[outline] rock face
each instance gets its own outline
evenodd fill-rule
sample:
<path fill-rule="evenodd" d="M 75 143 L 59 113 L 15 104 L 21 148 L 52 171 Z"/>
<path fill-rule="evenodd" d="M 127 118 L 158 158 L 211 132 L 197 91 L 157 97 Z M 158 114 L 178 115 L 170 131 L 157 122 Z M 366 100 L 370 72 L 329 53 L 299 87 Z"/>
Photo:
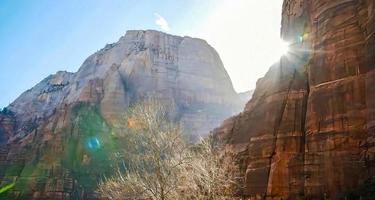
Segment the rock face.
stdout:
<path fill-rule="evenodd" d="M 104 48 L 89 57 L 83 64 L 77 73 L 59 72 L 48 77 L 30 90 L 23 94 L 7 108 L 15 113 L 20 126 L 24 126 L 27 122 L 51 115 L 53 111 L 63 104 L 69 105 L 78 102 L 88 102 L 100 105 L 102 114 L 106 120 L 113 125 L 117 125 L 117 121 L 130 104 L 145 96 L 158 96 L 164 98 L 177 105 L 178 109 L 184 110 L 187 115 L 197 115 L 207 119 L 210 124 L 198 130 L 191 130 L 191 134 L 203 134 L 208 132 L 224 118 L 222 117 L 237 112 L 240 104 L 238 95 L 234 92 L 232 84 L 228 75 L 224 68 L 219 56 L 216 51 L 203 40 L 186 37 L 178 37 L 151 30 L 149 31 L 128 31 L 117 43 L 109 44 Z M 223 116 L 216 116 L 209 113 L 221 107 Z M 186 127 L 191 127 L 191 123 Z"/>
<path fill-rule="evenodd" d="M 123 117 L 130 105 L 147 96 L 157 97 L 176 107 L 174 117 L 182 123 L 186 133 L 194 137 L 207 133 L 214 127 L 219 125 L 223 119 L 240 111 L 242 105 L 239 97 L 233 89 L 231 81 L 216 51 L 203 40 L 186 37 L 179 37 L 152 30 L 148 31 L 129 31 L 116 43 L 109 45 L 87 58 L 77 73 L 59 72 L 46 78 L 34 87 L 24 93 L 6 108 L 11 114 L 0 114 L 0 184 L 4 186 L 13 182 L 14 186 L 6 195 L 12 199 L 64 199 L 95 198 L 93 191 L 99 178 L 113 170 L 112 161 L 118 143 L 116 137 L 126 122 Z"/>
<path fill-rule="evenodd" d="M 16 123 L 15 122 L 13 113 L 7 110 L 3 110 L 5 111 L 1 111 L 0 116 L 0 125 L 1 123 L 0 130 L 0 145 L 6 145 L 10 137 L 12 137 L 12 133 L 13 135 L 15 127 Z"/>
<path fill-rule="evenodd" d="M 253 199 L 295 199 L 300 196 L 311 197 L 329 197 L 335 199 L 343 198 L 346 192 L 354 190 L 367 180 L 374 177 L 375 151 L 375 42 L 375 1 L 369 0 L 284 0 L 281 37 L 291 43 L 291 51 L 281 58 L 279 62 L 270 68 L 265 77 L 259 80 L 253 96 L 242 113 L 225 121 L 222 126 L 215 130 L 216 134 L 226 142 L 225 151 L 231 172 L 240 178 L 243 188 L 238 194 Z"/>

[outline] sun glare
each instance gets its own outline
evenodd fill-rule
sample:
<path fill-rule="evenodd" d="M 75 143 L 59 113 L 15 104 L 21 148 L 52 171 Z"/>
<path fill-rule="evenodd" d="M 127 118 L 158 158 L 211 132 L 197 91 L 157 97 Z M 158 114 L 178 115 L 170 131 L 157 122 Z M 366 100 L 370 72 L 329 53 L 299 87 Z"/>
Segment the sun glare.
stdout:
<path fill-rule="evenodd" d="M 276 47 L 275 51 L 277 51 L 279 57 L 280 57 L 287 54 L 290 50 L 290 44 L 287 42 L 281 39 L 280 40 L 278 43 L 278 44 L 275 45 L 275 49 Z"/>

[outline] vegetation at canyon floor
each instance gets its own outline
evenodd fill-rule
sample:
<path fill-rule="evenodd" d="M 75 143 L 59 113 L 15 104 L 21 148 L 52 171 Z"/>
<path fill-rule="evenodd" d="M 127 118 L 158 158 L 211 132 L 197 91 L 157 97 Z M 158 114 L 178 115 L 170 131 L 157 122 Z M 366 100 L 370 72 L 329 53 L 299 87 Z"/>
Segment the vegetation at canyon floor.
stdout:
<path fill-rule="evenodd" d="M 139 103 L 131 108 L 127 115 L 127 129 L 125 136 L 128 141 L 128 145 L 122 153 L 128 162 L 125 164 L 124 169 L 117 169 L 117 174 L 113 177 L 104 179 L 99 185 L 97 193 L 102 199 L 156 199 L 160 200 L 171 199 L 224 199 L 232 195 L 235 184 L 226 172 L 219 154 L 217 150 L 220 146 L 216 139 L 211 135 L 194 144 L 189 143 L 183 136 L 183 131 L 177 123 L 169 120 L 169 108 L 159 101 L 153 98 L 150 98 Z"/>

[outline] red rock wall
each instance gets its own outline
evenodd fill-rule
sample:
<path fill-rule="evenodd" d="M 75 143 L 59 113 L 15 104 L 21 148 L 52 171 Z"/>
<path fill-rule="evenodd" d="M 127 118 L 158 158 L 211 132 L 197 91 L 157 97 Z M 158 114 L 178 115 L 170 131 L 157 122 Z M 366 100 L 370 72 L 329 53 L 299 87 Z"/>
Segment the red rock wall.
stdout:
<path fill-rule="evenodd" d="M 305 194 L 310 195 L 326 193 L 336 194 L 336 192 L 348 190 L 354 187 L 367 176 L 365 161 L 363 157 L 364 148 L 367 137 L 366 122 L 366 92 L 365 75 L 367 67 L 365 61 L 366 55 L 365 42 L 366 34 L 361 24 L 360 12 L 363 8 L 360 1 L 326 0 L 327 1 L 312 1 L 311 11 L 315 20 L 314 29 L 316 33 L 313 44 L 314 54 L 311 59 L 311 65 L 309 69 L 310 91 L 307 109 L 305 159 L 305 173 L 307 177 L 305 181 Z"/>
<path fill-rule="evenodd" d="M 368 137 L 366 143 L 366 161 L 368 166 L 370 167 L 369 172 L 372 176 L 375 176 L 375 115 L 375 2 L 372 0 L 367 0 L 368 11 L 367 9 L 368 22 L 366 25 L 367 36 L 366 37 L 366 64 L 367 68 L 366 79 L 366 95 L 367 117 L 367 124 Z"/>
<path fill-rule="evenodd" d="M 224 125 L 216 130 L 217 134 L 228 142 L 225 151 L 233 165 L 229 167 L 242 179 L 244 188 L 239 194 L 256 199 L 276 199 L 297 198 L 297 196 L 329 196 L 333 198 L 339 198 L 341 194 L 355 188 L 374 173 L 375 91 L 375 84 L 374 1 L 350 0 L 285 0 L 283 7 L 283 15 L 281 37 L 291 43 L 291 51 L 280 59 L 258 83 L 252 99 L 241 114 L 228 120 Z"/>

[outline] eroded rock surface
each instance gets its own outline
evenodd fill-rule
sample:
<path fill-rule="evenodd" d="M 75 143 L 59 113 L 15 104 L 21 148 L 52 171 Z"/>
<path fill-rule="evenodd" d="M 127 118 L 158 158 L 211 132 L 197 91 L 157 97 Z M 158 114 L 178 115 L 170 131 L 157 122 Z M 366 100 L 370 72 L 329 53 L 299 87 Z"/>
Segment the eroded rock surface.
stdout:
<path fill-rule="evenodd" d="M 344 198 L 346 192 L 353 190 L 374 176 L 374 126 L 375 84 L 374 25 L 374 0 L 284 0 L 281 36 L 291 43 L 291 51 L 269 70 L 265 77 L 259 80 L 254 94 L 242 113 L 229 119 L 214 132 L 228 143 L 225 150 L 232 173 L 241 178 L 243 188 L 239 195 L 254 199 L 295 199 L 299 197 L 329 197 L 335 199 Z"/>
<path fill-rule="evenodd" d="M 179 37 L 151 30 L 149 31 L 129 31 L 117 42 L 109 45 L 90 56 L 76 73 L 60 72 L 48 77 L 22 95 L 6 108 L 14 114 L 10 116 L 0 115 L 0 185 L 5 186 L 14 182 L 15 186 L 7 193 L 7 198 L 16 199 L 86 199 L 95 198 L 93 191 L 98 180 L 112 171 L 115 165 L 113 158 L 119 145 L 117 137 L 126 123 L 124 116 L 130 105 L 147 96 L 157 97 L 176 107 L 175 113 L 170 114 L 182 123 L 187 134 L 194 138 L 207 133 L 224 119 L 240 111 L 242 105 L 239 97 L 233 89 L 231 81 L 216 51 L 203 40 L 187 37 Z"/>

